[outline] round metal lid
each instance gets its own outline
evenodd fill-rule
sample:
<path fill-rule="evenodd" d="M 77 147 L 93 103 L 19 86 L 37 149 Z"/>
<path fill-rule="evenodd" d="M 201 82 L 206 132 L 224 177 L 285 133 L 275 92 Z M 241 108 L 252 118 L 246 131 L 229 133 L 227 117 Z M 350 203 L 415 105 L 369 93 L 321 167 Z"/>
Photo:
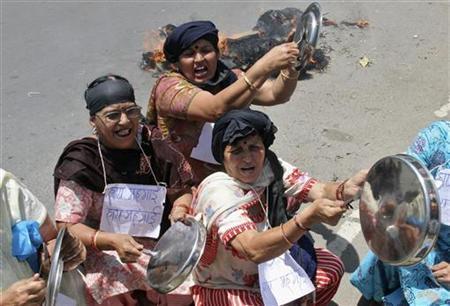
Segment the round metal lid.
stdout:
<path fill-rule="evenodd" d="M 322 21 L 321 6 L 315 2 L 309 5 L 305 11 L 302 15 L 302 20 L 303 26 L 305 30 L 305 38 L 309 45 L 315 48 L 317 44 L 319 37 Z"/>
<path fill-rule="evenodd" d="M 432 248 L 436 240 L 439 229 L 439 208 L 436 189 L 433 184 L 433 180 L 427 169 L 416 159 L 411 156 L 400 154 L 383 158 L 376 163 L 369 171 L 360 200 L 360 220 L 363 233 L 369 247 L 382 261 L 394 265 L 409 265 L 419 262 Z"/>
<path fill-rule="evenodd" d="M 61 257 L 61 249 L 64 236 L 66 231 L 65 226 L 59 230 L 56 240 L 55 245 L 51 259 L 51 264 L 47 284 L 47 289 L 45 301 L 45 306 L 51 306 L 55 305 L 57 296 L 59 292 L 64 265 L 64 263 Z"/>
<path fill-rule="evenodd" d="M 300 18 L 297 20 L 296 31 L 294 35 L 294 40 L 298 45 L 300 52 L 298 59 L 297 68 L 299 70 L 303 70 L 308 63 L 309 59 L 312 55 L 317 44 L 319 37 L 322 21 L 321 6 L 315 2 L 310 4 Z"/>
<path fill-rule="evenodd" d="M 148 252 L 151 256 L 147 270 L 147 279 L 150 286 L 160 293 L 166 293 L 171 291 L 178 287 L 188 276 L 197 264 L 203 252 L 206 241 L 206 229 L 200 222 L 190 216 L 185 222 L 177 222 L 173 224 L 159 240 L 153 250 Z"/>

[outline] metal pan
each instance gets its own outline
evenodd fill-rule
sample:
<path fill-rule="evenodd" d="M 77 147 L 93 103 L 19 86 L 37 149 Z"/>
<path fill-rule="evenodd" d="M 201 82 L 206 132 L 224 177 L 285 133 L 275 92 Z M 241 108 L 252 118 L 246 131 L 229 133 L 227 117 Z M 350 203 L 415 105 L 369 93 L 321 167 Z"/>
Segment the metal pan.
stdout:
<path fill-rule="evenodd" d="M 45 301 L 45 306 L 54 306 L 56 302 L 57 296 L 60 290 L 61 279 L 63 272 L 64 264 L 63 260 L 61 256 L 61 251 L 63 239 L 66 231 L 65 226 L 59 230 L 56 240 L 55 245 L 51 259 L 51 263 L 47 285 L 47 289 Z"/>
<path fill-rule="evenodd" d="M 410 155 L 399 154 L 380 159 L 369 171 L 360 200 L 360 220 L 363 234 L 370 249 L 385 263 L 398 266 L 406 266 L 418 263 L 430 252 L 436 242 L 440 227 L 440 214 L 438 193 L 431 175 L 425 166 L 418 160 Z"/>
<path fill-rule="evenodd" d="M 192 217 L 188 217 L 185 222 L 177 222 L 173 224 L 159 240 L 154 249 L 146 252 L 151 256 L 147 270 L 147 279 L 150 286 L 157 291 L 164 294 L 173 290 L 183 283 L 197 264 L 203 252 L 206 241 L 206 228 L 198 221 Z"/>
<path fill-rule="evenodd" d="M 297 60 L 296 69 L 301 71 L 305 69 L 310 59 L 314 53 L 319 38 L 322 21 L 321 6 L 315 2 L 310 4 L 302 15 L 297 21 L 296 30 L 294 37 L 294 41 L 298 44 L 300 54 Z"/>

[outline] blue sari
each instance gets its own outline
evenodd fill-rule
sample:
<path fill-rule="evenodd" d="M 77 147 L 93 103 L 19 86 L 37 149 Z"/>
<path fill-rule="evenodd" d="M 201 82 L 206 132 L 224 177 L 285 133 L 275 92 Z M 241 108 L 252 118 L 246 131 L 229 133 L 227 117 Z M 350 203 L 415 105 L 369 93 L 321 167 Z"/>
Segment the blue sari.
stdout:
<path fill-rule="evenodd" d="M 372 252 L 368 253 L 350 279 L 351 283 L 360 290 L 366 299 L 378 301 L 390 306 L 396 306 L 411 305 L 415 306 L 436 305 L 450 305 L 450 288 L 436 283 L 429 267 L 444 261 L 450 262 L 450 225 L 441 224 L 438 240 L 435 247 L 422 262 L 412 266 L 402 267 L 388 265 L 379 260 Z M 450 169 L 450 121 L 436 121 L 420 132 L 413 143 L 408 149 L 407 153 L 417 158 L 423 162 L 435 178 L 439 177 L 440 170 Z"/>

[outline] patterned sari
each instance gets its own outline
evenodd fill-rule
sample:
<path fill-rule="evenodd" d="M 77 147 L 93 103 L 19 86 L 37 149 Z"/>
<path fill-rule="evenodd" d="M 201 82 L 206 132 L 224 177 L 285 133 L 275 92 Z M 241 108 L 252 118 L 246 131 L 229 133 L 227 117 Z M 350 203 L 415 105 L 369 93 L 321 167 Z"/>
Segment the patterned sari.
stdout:
<path fill-rule="evenodd" d="M 450 226 L 442 224 L 436 246 L 423 261 L 415 265 L 407 267 L 398 267 L 385 264 L 381 261 L 370 251 L 361 264 L 351 277 L 351 283 L 361 291 L 365 298 L 383 302 L 387 305 L 393 306 L 408 305 L 420 306 L 425 305 L 450 305 L 450 290 L 444 286 L 436 284 L 431 273 L 430 267 L 443 261 L 450 262 Z M 450 121 L 436 121 L 419 133 L 414 142 L 409 148 L 407 153 L 417 158 L 423 162 L 435 177 L 440 169 L 450 169 Z"/>

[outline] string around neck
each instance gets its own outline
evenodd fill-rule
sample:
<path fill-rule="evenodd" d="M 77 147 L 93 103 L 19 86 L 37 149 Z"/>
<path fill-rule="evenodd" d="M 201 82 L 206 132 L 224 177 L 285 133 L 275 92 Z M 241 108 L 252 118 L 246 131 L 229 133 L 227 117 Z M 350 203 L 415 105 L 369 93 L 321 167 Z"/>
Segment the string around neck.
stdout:
<path fill-rule="evenodd" d="M 155 181 L 157 185 L 165 186 L 168 185 L 164 182 L 159 182 L 152 168 L 151 163 L 148 157 L 143 149 L 137 136 L 136 135 L 135 140 L 136 142 L 143 155 L 146 162 L 147 162 L 148 166 L 150 169 L 152 176 Z M 98 136 L 96 137 L 97 141 L 97 146 L 101 162 L 104 181 L 104 188 L 101 194 L 105 194 L 107 184 L 106 171 L 103 155 L 101 149 L 100 141 Z"/>
<path fill-rule="evenodd" d="M 148 157 L 145 153 L 137 136 L 135 138 L 136 142 L 144 157 L 144 158 L 146 161 L 153 177 L 157 185 L 161 185 L 165 186 L 168 185 L 164 182 L 160 182 L 158 181 L 154 172 L 152 168 L 151 163 Z"/>
<path fill-rule="evenodd" d="M 99 154 L 101 160 L 102 170 L 104 181 L 104 188 L 102 192 L 102 194 L 105 194 L 107 183 L 106 175 L 106 171 L 103 156 L 101 150 L 101 148 L 99 138 L 100 137 L 96 136 L 97 142 L 97 146 Z"/>
<path fill-rule="evenodd" d="M 268 217 L 268 213 L 264 206 L 264 205 L 261 200 L 261 197 L 260 197 L 258 192 L 252 187 L 254 186 L 249 185 L 251 189 L 255 194 L 257 198 L 261 208 L 263 211 L 265 218 L 265 220 L 269 229 L 273 228 L 269 222 Z M 266 197 L 266 201 L 268 201 L 269 197 L 269 191 L 268 187 L 265 187 Z"/>

